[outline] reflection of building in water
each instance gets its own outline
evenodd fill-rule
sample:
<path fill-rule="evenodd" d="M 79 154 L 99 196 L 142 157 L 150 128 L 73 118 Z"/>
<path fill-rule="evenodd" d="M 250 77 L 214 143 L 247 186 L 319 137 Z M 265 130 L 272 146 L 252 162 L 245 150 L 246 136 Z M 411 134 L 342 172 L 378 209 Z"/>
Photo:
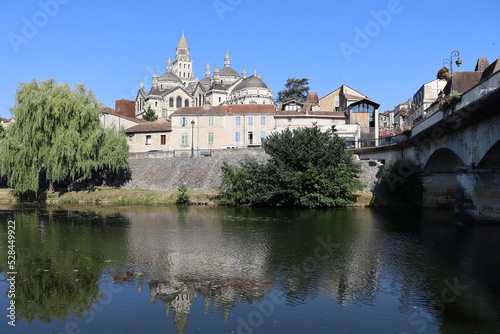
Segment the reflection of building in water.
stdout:
<path fill-rule="evenodd" d="M 369 216 L 367 219 L 361 219 L 353 220 L 353 223 L 359 223 L 360 225 L 356 235 L 356 239 L 352 241 L 342 259 L 335 261 L 343 267 L 333 266 L 330 270 L 332 271 L 329 278 L 326 283 L 327 290 L 326 294 L 337 301 L 342 305 L 350 305 L 354 303 L 370 303 L 375 301 L 377 292 L 379 288 L 381 269 L 382 271 L 383 243 L 379 238 L 381 237 L 374 226 L 367 227 L 367 221 L 372 221 Z M 365 211 L 359 211 L 359 215 L 365 213 Z"/>
<path fill-rule="evenodd" d="M 257 300 L 263 296 L 265 288 L 272 284 L 266 277 L 268 262 L 269 241 L 266 233 L 255 230 L 249 239 L 248 234 L 234 233 L 234 225 L 226 231 L 224 225 L 228 218 L 217 214 L 216 210 L 199 207 L 191 207 L 186 211 L 180 211 L 175 207 L 168 207 L 163 212 L 147 213 L 124 213 L 131 221 L 128 231 L 128 251 L 133 271 L 139 271 L 150 278 L 151 301 L 162 300 L 165 304 L 167 314 L 172 310 L 176 328 L 180 334 L 184 331 L 192 300 L 200 295 L 215 309 L 223 310 L 224 317 L 227 318 L 229 310 L 240 301 Z"/>
<path fill-rule="evenodd" d="M 225 321 L 227 322 L 231 308 L 244 301 L 255 303 L 264 296 L 266 288 L 272 285 L 272 281 L 251 281 L 235 279 L 226 279 L 214 281 L 207 279 L 203 280 L 183 279 L 174 279 L 169 281 L 163 281 L 153 280 L 149 282 L 151 302 L 153 303 L 159 300 L 165 303 L 166 314 L 170 316 L 170 311 L 172 311 L 175 326 L 179 333 L 184 333 L 187 325 L 187 321 L 193 299 L 197 298 L 200 294 L 204 299 L 204 306 L 207 311 L 210 307 L 211 303 L 213 310 L 221 310 Z"/>

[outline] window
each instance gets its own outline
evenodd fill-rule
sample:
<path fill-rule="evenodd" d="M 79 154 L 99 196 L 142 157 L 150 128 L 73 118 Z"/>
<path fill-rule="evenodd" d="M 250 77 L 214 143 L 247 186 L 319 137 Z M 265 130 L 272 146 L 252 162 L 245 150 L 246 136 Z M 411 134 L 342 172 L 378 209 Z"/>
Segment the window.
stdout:
<path fill-rule="evenodd" d="M 188 146 L 188 133 L 183 133 L 181 136 L 181 146 Z"/>
<path fill-rule="evenodd" d="M 180 121 L 181 121 L 181 127 L 186 127 L 187 123 L 187 121 L 185 117 L 182 117 Z"/>
<path fill-rule="evenodd" d="M 253 144 L 253 131 L 248 131 L 248 144 L 251 145 Z"/>
<path fill-rule="evenodd" d="M 208 135 L 208 143 L 209 145 L 213 145 L 214 143 L 214 134 L 213 132 L 209 132 Z"/>
<path fill-rule="evenodd" d="M 166 135 L 161 135 L 160 140 L 161 138 L 160 143 L 162 145 L 166 145 Z"/>
<path fill-rule="evenodd" d="M 157 107 L 157 102 L 155 102 L 155 107 Z"/>
<path fill-rule="evenodd" d="M 266 118 L 265 116 L 261 116 L 260 119 L 260 124 L 261 126 L 265 126 L 266 124 Z"/>
<path fill-rule="evenodd" d="M 146 135 L 146 145 L 151 145 L 151 135 Z"/>
<path fill-rule="evenodd" d="M 223 100 L 221 99 L 223 98 L 219 97 L 219 103 Z"/>
<path fill-rule="evenodd" d="M 181 108 L 182 106 L 182 99 L 179 95 L 176 100 L 176 106 L 177 108 Z"/>
<path fill-rule="evenodd" d="M 236 131 L 235 134 L 235 143 L 240 143 L 241 141 L 241 133 L 240 131 Z"/>
<path fill-rule="evenodd" d="M 248 119 L 248 126 L 253 126 L 253 116 L 249 116 Z"/>
<path fill-rule="evenodd" d="M 266 137 L 266 132 L 264 131 L 260 131 L 260 135 L 261 141 Z"/>
<path fill-rule="evenodd" d="M 184 103 L 184 107 L 189 107 L 189 100 L 187 99 L 185 99 Z"/>
<path fill-rule="evenodd" d="M 209 127 L 213 127 L 214 125 L 214 117 L 212 116 L 210 116 L 208 120 L 208 125 Z"/>
<path fill-rule="evenodd" d="M 363 112 L 367 113 L 368 112 L 372 113 L 374 110 L 374 106 L 364 103 L 357 105 L 352 108 L 352 112 Z"/>
<path fill-rule="evenodd" d="M 173 108 L 174 106 L 174 100 L 175 99 L 171 98 L 169 100 L 169 107 Z"/>
<path fill-rule="evenodd" d="M 235 119 L 235 124 L 236 126 L 240 126 L 241 124 L 241 117 L 239 116 L 238 115 Z"/>

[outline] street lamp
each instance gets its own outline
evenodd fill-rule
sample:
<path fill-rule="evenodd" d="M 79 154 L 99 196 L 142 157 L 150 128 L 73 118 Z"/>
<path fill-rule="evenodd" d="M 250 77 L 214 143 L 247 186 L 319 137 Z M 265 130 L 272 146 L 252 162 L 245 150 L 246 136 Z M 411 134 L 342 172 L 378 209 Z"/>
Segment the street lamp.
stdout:
<path fill-rule="evenodd" d="M 192 141 L 191 154 L 191 158 L 195 157 L 194 156 L 194 127 L 195 121 L 193 120 L 191 121 L 192 129 Z"/>
<path fill-rule="evenodd" d="M 460 59 L 460 55 L 459 51 L 452 51 L 451 55 L 449 59 L 444 59 L 443 62 L 443 66 L 448 65 L 450 66 L 451 82 L 450 96 L 453 92 L 453 80 L 454 82 L 453 73 L 453 58 L 456 57 L 457 57 L 456 64 L 458 68 L 462 64 L 462 60 Z"/>

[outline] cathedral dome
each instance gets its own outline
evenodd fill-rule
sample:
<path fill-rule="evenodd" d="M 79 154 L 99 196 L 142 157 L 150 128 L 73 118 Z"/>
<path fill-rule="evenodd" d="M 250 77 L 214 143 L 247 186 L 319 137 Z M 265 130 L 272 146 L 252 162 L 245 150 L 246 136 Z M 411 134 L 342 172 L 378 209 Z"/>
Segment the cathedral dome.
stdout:
<path fill-rule="evenodd" d="M 228 66 L 225 66 L 219 70 L 219 75 L 222 76 L 231 76 L 240 77 L 239 73 L 235 71 L 235 70 Z"/>
<path fill-rule="evenodd" d="M 267 89 L 268 88 L 266 84 L 259 78 L 254 75 L 244 79 L 238 84 L 236 86 L 233 90 L 233 92 L 234 92 L 245 89 L 252 88 L 263 88 Z"/>
<path fill-rule="evenodd" d="M 181 82 L 182 84 L 182 80 L 176 74 L 171 71 L 167 71 L 158 78 L 159 81 L 164 81 Z"/>

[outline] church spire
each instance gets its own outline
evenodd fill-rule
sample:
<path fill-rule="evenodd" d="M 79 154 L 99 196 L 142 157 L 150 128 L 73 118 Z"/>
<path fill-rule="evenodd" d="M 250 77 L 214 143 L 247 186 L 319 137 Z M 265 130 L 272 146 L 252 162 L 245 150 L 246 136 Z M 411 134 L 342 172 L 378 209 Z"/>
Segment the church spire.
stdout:
<path fill-rule="evenodd" d="M 226 51 L 226 54 L 224 60 L 224 67 L 230 67 L 230 57 L 228 51 Z"/>
<path fill-rule="evenodd" d="M 152 78 L 152 84 L 155 89 L 158 85 L 158 76 L 156 70 L 155 70 L 153 75 Z"/>
<path fill-rule="evenodd" d="M 167 72 L 171 72 L 172 70 L 172 62 L 170 57 L 169 56 L 167 63 Z"/>
<path fill-rule="evenodd" d="M 241 76 L 245 79 L 247 77 L 247 73 L 245 68 L 243 68 Z"/>
<path fill-rule="evenodd" d="M 184 48 L 189 49 L 189 47 L 186 39 L 184 35 L 184 31 L 183 31 L 180 39 L 177 46 L 177 49 Z"/>
<path fill-rule="evenodd" d="M 219 74 L 219 69 L 216 65 L 215 71 L 214 69 L 214 74 L 213 79 L 219 81 L 220 77 Z"/>
<path fill-rule="evenodd" d="M 206 77 L 210 77 L 211 69 L 209 64 L 207 61 L 207 64 L 205 68 L 205 75 Z"/>

